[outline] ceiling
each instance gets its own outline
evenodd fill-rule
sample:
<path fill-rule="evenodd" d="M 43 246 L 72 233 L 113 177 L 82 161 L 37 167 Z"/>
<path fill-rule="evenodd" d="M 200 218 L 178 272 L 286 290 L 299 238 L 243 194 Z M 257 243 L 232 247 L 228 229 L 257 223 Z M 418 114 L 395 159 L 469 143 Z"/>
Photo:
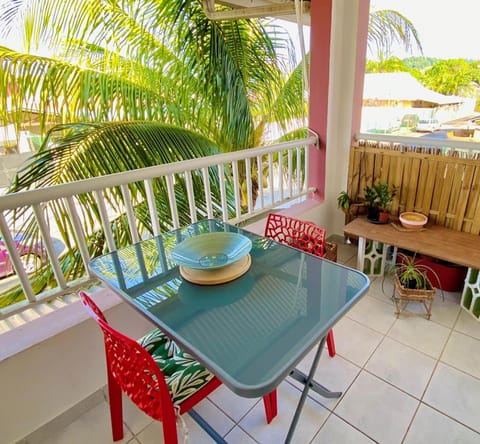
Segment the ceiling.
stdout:
<path fill-rule="evenodd" d="M 232 20 L 245 18 L 262 17 L 274 17 L 297 22 L 296 3 L 298 3 L 299 14 L 301 12 L 301 19 L 304 24 L 310 24 L 310 0 L 303 1 L 285 0 L 203 0 L 203 7 L 207 16 L 212 20 Z M 228 6 L 230 10 L 223 8 L 217 11 L 215 5 Z M 303 11 L 300 11 L 300 5 L 303 5 Z"/>

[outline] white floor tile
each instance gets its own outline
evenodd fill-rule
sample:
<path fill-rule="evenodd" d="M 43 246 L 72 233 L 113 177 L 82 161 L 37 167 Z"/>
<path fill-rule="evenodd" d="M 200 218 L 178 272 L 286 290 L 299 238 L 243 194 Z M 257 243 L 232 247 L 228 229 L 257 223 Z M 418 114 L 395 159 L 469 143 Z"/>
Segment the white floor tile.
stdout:
<path fill-rule="evenodd" d="M 129 429 L 134 435 L 140 432 L 153 422 L 154 420 L 137 407 L 127 396 L 123 394 L 123 409 L 124 421 Z"/>
<path fill-rule="evenodd" d="M 345 444 L 372 444 L 375 442 L 339 418 L 335 414 L 331 414 L 312 442 L 312 444 L 338 443 Z"/>
<path fill-rule="evenodd" d="M 248 434 L 239 427 L 235 427 L 225 438 L 226 441 L 230 444 L 256 444 L 256 441 L 251 438 Z"/>
<path fill-rule="evenodd" d="M 360 367 L 355 365 L 343 358 L 338 354 L 333 358 L 329 356 L 326 348 L 322 354 L 314 377 L 315 381 L 332 391 L 338 391 L 345 392 L 351 384 L 360 371 Z M 339 402 L 340 398 L 325 398 L 311 390 L 308 395 L 330 409 L 331 409 Z M 308 375 L 314 355 L 314 351 L 311 351 L 298 366 L 298 369 Z M 302 390 L 303 386 L 289 377 L 288 381 L 297 386 Z"/>
<path fill-rule="evenodd" d="M 393 288 L 393 281 L 388 276 L 384 278 L 382 277 L 377 277 L 372 279 L 370 287 L 368 292 L 368 296 L 372 297 L 378 300 L 386 303 L 392 306 L 392 314 L 393 312 L 393 302 L 392 298 Z"/>
<path fill-rule="evenodd" d="M 470 336 L 480 339 L 480 321 L 475 318 L 465 310 L 461 308 L 459 317 L 456 324 L 454 328 L 455 330 Z"/>
<path fill-rule="evenodd" d="M 434 358 L 438 359 L 445 345 L 451 330 L 434 322 L 428 320 L 423 317 L 413 316 L 405 316 L 401 315 L 387 335 L 396 340 L 420 351 Z"/>
<path fill-rule="evenodd" d="M 208 399 L 205 399 L 195 406 L 194 409 L 214 430 L 222 436 L 226 434 L 235 426 L 235 422 L 230 419 L 227 415 Z"/>
<path fill-rule="evenodd" d="M 201 444 L 214 444 L 214 440 L 187 414 L 182 415 L 185 424 L 183 425 L 179 422 L 177 422 L 177 431 L 178 441 L 181 443 L 186 441 L 190 443 Z M 140 433 L 136 437 L 140 444 L 160 444 L 164 443 L 162 422 L 154 421 Z"/>
<path fill-rule="evenodd" d="M 480 380 L 468 375 L 445 364 L 439 363 L 425 394 L 423 401 L 427 404 L 473 429 L 480 432 Z"/>
<path fill-rule="evenodd" d="M 418 401 L 363 370 L 333 412 L 374 440 L 384 444 L 400 443 L 408 428 L 418 405 Z"/>
<path fill-rule="evenodd" d="M 389 304 L 367 295 L 360 300 L 347 314 L 346 316 L 372 329 L 384 334 L 391 328 L 396 319 L 393 308 L 393 305 Z"/>
<path fill-rule="evenodd" d="M 476 339 L 454 331 L 451 335 L 448 341 L 444 351 L 441 357 L 441 361 L 480 379 L 480 339 Z"/>
<path fill-rule="evenodd" d="M 462 444 L 476 444 L 480 443 L 480 434 L 476 433 L 448 417 L 423 404 L 421 404 L 419 409 L 407 434 L 404 444 L 423 444 L 427 443 L 442 444 L 451 444 L 455 443 Z"/>
<path fill-rule="evenodd" d="M 108 404 L 103 402 L 81 416 L 75 421 L 63 429 L 57 432 L 44 441 L 44 444 L 103 444 L 113 442 Z M 124 427 L 124 438 L 116 443 L 128 443 L 133 437 L 127 427 Z"/>
<path fill-rule="evenodd" d="M 242 418 L 259 402 L 264 402 L 256 398 L 246 398 L 238 396 L 224 385 L 222 385 L 212 393 L 209 395 L 209 399 L 231 418 L 237 423 Z"/>
<path fill-rule="evenodd" d="M 372 373 L 417 398 L 421 398 L 426 388 L 433 371 L 436 364 L 436 360 L 420 352 L 389 338 L 385 338 L 373 355 L 367 364 L 365 368 Z"/>
<path fill-rule="evenodd" d="M 445 300 L 442 300 L 442 294 L 438 291 L 432 307 L 432 313 L 431 320 L 435 322 L 445 326 L 449 328 L 453 328 L 458 317 L 460 309 L 459 302 L 459 295 L 456 293 L 445 293 Z M 458 298 L 454 298 L 455 295 Z"/>
<path fill-rule="evenodd" d="M 267 425 L 263 414 L 263 405 L 257 404 L 253 410 L 246 415 L 239 424 L 241 428 L 245 431 L 258 442 L 262 444 L 277 444 L 284 441 L 286 437 L 296 408 L 300 398 L 300 391 L 288 383 L 284 382 L 278 387 L 278 415 L 271 423 Z M 329 411 L 318 403 L 309 398 L 307 398 L 302 410 L 301 415 L 294 434 L 292 442 L 297 443 L 309 443 L 313 438 L 327 418 Z"/>
<path fill-rule="evenodd" d="M 357 322 L 345 317 L 335 325 L 334 330 L 336 349 L 337 353 L 358 366 L 363 367 L 383 338 L 383 335 Z"/>

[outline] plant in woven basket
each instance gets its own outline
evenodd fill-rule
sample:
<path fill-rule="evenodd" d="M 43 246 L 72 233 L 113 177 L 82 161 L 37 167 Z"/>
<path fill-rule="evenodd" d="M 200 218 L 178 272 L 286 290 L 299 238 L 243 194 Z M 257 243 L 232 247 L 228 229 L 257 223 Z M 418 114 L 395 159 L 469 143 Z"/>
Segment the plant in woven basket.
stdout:
<path fill-rule="evenodd" d="M 420 264 L 415 261 L 416 253 L 411 256 L 401 253 L 397 253 L 397 264 L 393 267 L 394 275 L 394 289 L 392 297 L 396 307 L 396 312 L 397 318 L 405 309 L 409 302 L 422 302 L 426 310 L 425 316 L 430 320 L 432 306 L 435 295 L 435 290 L 429 278 L 429 274 L 437 279 L 437 282 L 440 283 L 437 275 L 434 270 L 424 264 Z"/>
<path fill-rule="evenodd" d="M 440 280 L 437 274 L 433 269 L 426 265 L 416 263 L 416 253 L 411 256 L 400 252 L 397 255 L 397 263 L 394 268 L 395 273 L 401 286 L 407 289 L 412 289 L 423 290 L 421 289 L 431 290 L 433 287 L 428 275 L 429 274 L 434 276 L 438 284 L 440 284 Z"/>
<path fill-rule="evenodd" d="M 402 286 L 409 289 L 429 289 L 429 281 L 427 277 L 427 270 L 422 269 L 426 266 L 418 265 L 415 262 L 415 256 L 409 256 L 399 253 L 399 261 L 395 268 L 395 272 Z"/>

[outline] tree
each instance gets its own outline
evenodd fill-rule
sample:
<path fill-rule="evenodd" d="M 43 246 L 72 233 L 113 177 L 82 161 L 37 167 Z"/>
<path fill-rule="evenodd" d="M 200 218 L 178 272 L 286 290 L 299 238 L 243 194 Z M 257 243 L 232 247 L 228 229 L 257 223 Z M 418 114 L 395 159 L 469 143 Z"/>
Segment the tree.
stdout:
<path fill-rule="evenodd" d="M 277 29 L 271 37 L 262 21 L 211 22 L 207 19 L 197 1 L 151 1 L 114 3 L 96 0 L 60 2 L 56 0 L 11 2 L 7 22 L 12 28 L 19 18 L 31 32 L 23 32 L 30 39 L 27 47 L 33 52 L 35 40 L 55 50 L 50 57 L 19 53 L 0 47 L 2 63 L 0 97 L 4 104 L 2 118 L 20 124 L 24 121 L 26 104 L 31 104 L 41 117 L 42 132 L 54 123 L 69 123 L 55 128 L 40 150 L 22 170 L 9 192 L 16 192 L 36 186 L 48 186 L 88 176 L 100 175 L 158 164 L 159 159 L 165 163 L 227 151 L 246 148 L 260 143 L 266 124 L 276 121 L 288 128 L 289 121 L 305 114 L 303 92 L 297 89 L 298 68 L 289 78 L 284 65 L 290 62 L 280 57 L 278 49 L 289 46 L 289 39 Z M 121 124 L 111 126 L 109 132 L 90 121 L 140 120 L 163 121 L 173 126 L 154 129 L 162 134 L 162 145 L 151 141 L 148 155 L 135 144 L 110 144 Z M 123 216 L 112 222 L 121 245 L 129 242 L 128 228 Z M 73 273 L 78 273 L 78 252 L 72 247 L 61 263 Z M 64 226 L 65 208 L 55 208 L 55 219 L 68 246 L 68 226 Z M 102 251 L 103 245 L 90 227 L 88 232 L 95 238 L 93 256 Z M 92 133 L 110 134 L 100 144 L 84 142 L 92 140 Z M 37 287 L 47 286 L 52 273 L 41 273 Z M 181 221 L 185 223 L 189 209 L 179 207 Z M 159 204 L 167 200 L 158 189 Z M 203 195 L 199 191 L 200 184 L 195 181 L 196 195 Z M 84 208 L 93 208 L 91 202 L 83 202 Z M 202 134 L 193 135 L 184 129 L 191 129 Z M 98 220 L 98 214 L 93 210 L 92 221 Z M 35 236 L 35 227 L 25 227 Z M 179 144 L 189 149 L 180 150 Z"/>
<path fill-rule="evenodd" d="M 474 97 L 480 84 L 480 70 L 478 66 L 478 62 L 468 62 L 462 59 L 444 60 L 439 61 L 426 71 L 423 77 L 423 83 L 429 88 L 446 95 L 460 95 L 466 97 Z"/>
<path fill-rule="evenodd" d="M 42 131 L 47 131 L 47 123 L 110 120 L 156 120 L 186 128 L 199 130 L 227 151 L 253 146 L 258 122 L 279 121 L 282 103 L 277 100 L 286 81 L 284 65 L 287 61 L 278 56 L 280 49 L 290 46 L 286 33 L 259 20 L 245 20 L 214 22 L 207 19 L 198 1 L 149 0 L 120 2 L 101 0 L 44 0 L 10 0 L 2 15 L 6 22 L 5 33 L 21 23 L 30 55 L 2 51 L 2 59 L 6 65 L 0 95 L 4 99 L 13 93 L 9 85 L 15 84 L 15 116 L 3 114 L 3 120 L 14 118 L 18 126 L 23 117 L 17 111 L 28 103 L 35 103 L 42 118 Z M 33 52 L 39 44 L 53 55 L 48 58 L 40 58 Z M 291 118 L 301 114 L 302 102 L 291 98 L 285 99 L 297 108 Z"/>
<path fill-rule="evenodd" d="M 177 127 L 198 132 L 224 152 L 258 145 L 262 142 L 265 126 L 276 121 L 284 130 L 284 140 L 299 129 L 290 122 L 306 116 L 306 95 L 302 84 L 301 67 L 279 54 L 290 53 L 291 43 L 285 31 L 259 19 L 214 22 L 207 19 L 198 0 L 126 0 L 121 2 L 106 0 L 4 0 L 0 5 L 0 20 L 4 34 L 20 28 L 26 51 L 24 55 L 6 48 L 0 48 L 2 67 L 0 71 L 0 117 L 5 122 L 14 122 L 19 129 L 31 113 L 40 116 L 40 128 L 44 135 L 53 124 L 63 124 L 133 120 L 159 121 Z M 73 178 L 61 174 L 50 175 L 51 165 L 60 164 L 67 171 L 72 160 L 71 149 L 53 150 L 47 142 L 18 177 L 10 191 L 15 192 L 32 187 L 35 179 L 46 185 Z M 132 164 L 138 157 L 134 144 L 122 147 L 124 156 L 133 159 L 128 165 L 112 163 L 111 167 L 120 171 L 150 164 Z M 95 166 L 91 167 L 94 147 L 83 144 L 81 149 L 85 173 L 102 174 Z M 158 156 L 146 156 L 145 161 L 156 163 L 167 147 L 156 145 Z M 121 242 L 128 242 L 124 223 L 116 223 Z M 41 47 L 48 56 L 40 56 L 36 51 Z M 398 27 L 391 35 L 403 29 Z"/>
<path fill-rule="evenodd" d="M 418 33 L 412 22 L 407 18 L 398 12 L 393 10 L 374 10 L 370 12 L 368 32 L 368 47 L 371 52 L 376 54 L 378 59 L 381 61 L 391 58 L 391 54 L 392 46 L 397 43 L 402 44 L 407 51 L 411 51 L 417 49 L 422 53 L 422 48 Z"/>

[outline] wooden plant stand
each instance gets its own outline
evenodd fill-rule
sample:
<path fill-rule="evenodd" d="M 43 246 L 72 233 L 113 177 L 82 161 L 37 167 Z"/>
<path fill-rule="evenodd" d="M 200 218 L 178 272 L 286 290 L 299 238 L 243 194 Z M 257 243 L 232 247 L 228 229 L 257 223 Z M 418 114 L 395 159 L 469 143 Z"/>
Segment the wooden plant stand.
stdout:
<path fill-rule="evenodd" d="M 407 311 L 406 308 L 409 302 L 422 302 L 426 310 L 425 318 L 430 319 L 432 306 L 435 296 L 435 290 L 427 277 L 428 289 L 412 289 L 406 288 L 401 284 L 397 274 L 394 274 L 394 283 L 392 299 L 394 300 L 396 307 L 395 313 L 398 318 L 401 313 Z"/>

